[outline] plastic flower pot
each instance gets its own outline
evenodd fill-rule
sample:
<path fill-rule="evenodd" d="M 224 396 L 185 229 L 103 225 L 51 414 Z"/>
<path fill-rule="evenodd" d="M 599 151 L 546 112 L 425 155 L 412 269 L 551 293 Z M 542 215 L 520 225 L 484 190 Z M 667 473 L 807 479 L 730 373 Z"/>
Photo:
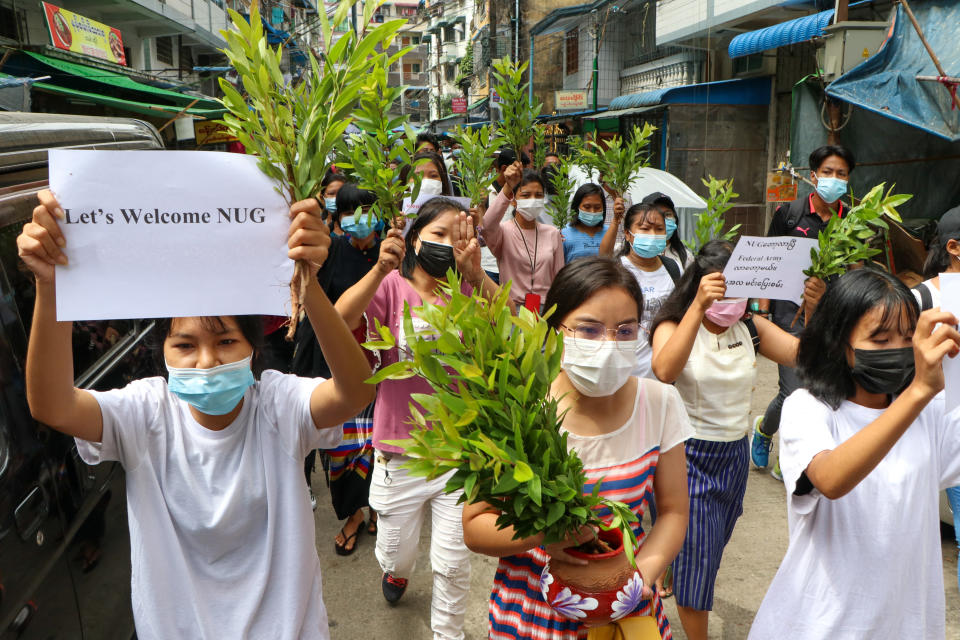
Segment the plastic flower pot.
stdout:
<path fill-rule="evenodd" d="M 588 565 L 575 565 L 563 562 L 547 563 L 540 577 L 540 587 L 545 601 L 561 616 L 591 626 L 606 624 L 630 614 L 643 606 L 642 591 L 644 583 L 640 572 L 629 563 L 623 551 L 622 534 L 619 530 L 600 531 L 599 537 L 614 550 L 598 554 L 587 554 L 575 548 L 565 549 L 566 554 L 587 560 Z"/>

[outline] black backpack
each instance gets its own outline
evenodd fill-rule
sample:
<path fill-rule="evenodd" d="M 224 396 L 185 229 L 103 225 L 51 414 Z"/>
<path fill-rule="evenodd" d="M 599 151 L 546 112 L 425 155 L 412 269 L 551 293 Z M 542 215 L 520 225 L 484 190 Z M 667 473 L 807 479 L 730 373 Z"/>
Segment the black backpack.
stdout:
<path fill-rule="evenodd" d="M 677 262 L 672 259 L 662 255 L 661 254 L 660 258 L 663 265 L 674 283 L 677 284 L 682 275 L 681 270 Z"/>

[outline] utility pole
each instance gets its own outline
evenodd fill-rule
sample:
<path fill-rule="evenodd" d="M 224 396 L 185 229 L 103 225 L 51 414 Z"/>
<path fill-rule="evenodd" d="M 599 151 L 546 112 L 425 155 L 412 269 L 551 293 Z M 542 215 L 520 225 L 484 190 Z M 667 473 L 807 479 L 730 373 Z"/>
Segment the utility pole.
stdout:
<path fill-rule="evenodd" d="M 488 101 L 488 108 L 492 121 L 492 102 L 493 88 L 492 65 L 493 61 L 496 57 L 497 47 L 497 26 L 496 7 L 495 0 L 488 0 L 488 41 L 487 45 L 489 63 L 487 71 Z"/>
<path fill-rule="evenodd" d="M 598 87 L 599 77 L 598 64 L 600 44 L 601 25 L 600 24 L 599 13 L 595 8 L 594 13 L 595 17 L 594 48 L 593 68 L 592 72 L 593 98 L 592 102 L 594 112 L 598 111 Z"/>

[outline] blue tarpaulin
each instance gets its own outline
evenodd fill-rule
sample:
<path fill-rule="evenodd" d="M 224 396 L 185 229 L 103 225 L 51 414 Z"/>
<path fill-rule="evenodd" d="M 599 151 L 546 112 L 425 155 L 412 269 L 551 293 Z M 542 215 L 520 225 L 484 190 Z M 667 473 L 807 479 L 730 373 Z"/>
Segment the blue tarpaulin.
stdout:
<path fill-rule="evenodd" d="M 827 95 L 924 130 L 953 142 L 960 142 L 960 109 L 953 109 L 949 86 L 936 81 L 917 81 L 917 76 L 939 76 L 929 55 L 902 7 L 898 5 L 891 34 L 877 53 L 827 86 Z M 960 39 L 957 26 L 960 22 L 960 6 L 953 0 L 929 0 L 913 7 L 914 13 L 932 49 L 936 53 L 947 76 L 960 77 Z"/>

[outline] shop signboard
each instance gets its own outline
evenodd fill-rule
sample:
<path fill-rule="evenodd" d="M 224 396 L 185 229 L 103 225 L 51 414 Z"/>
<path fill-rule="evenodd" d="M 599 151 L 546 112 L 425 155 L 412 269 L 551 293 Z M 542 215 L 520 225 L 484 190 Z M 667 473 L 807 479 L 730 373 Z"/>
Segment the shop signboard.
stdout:
<path fill-rule="evenodd" d="M 451 103 L 452 113 L 459 114 L 463 114 L 467 112 L 467 101 L 465 97 L 453 97 Z"/>
<path fill-rule="evenodd" d="M 567 90 L 565 91 L 555 91 L 555 97 L 556 109 L 559 111 L 574 110 L 579 111 L 586 110 L 588 106 L 587 92 L 580 90 Z"/>
<path fill-rule="evenodd" d="M 42 2 L 53 46 L 57 48 L 99 58 L 122 65 L 127 65 L 120 30 L 48 3 Z"/>

